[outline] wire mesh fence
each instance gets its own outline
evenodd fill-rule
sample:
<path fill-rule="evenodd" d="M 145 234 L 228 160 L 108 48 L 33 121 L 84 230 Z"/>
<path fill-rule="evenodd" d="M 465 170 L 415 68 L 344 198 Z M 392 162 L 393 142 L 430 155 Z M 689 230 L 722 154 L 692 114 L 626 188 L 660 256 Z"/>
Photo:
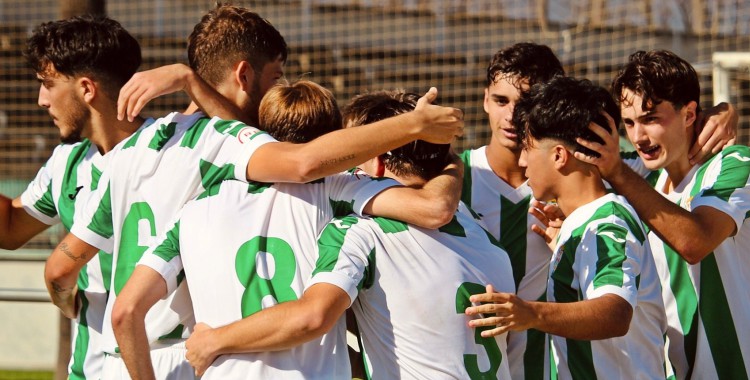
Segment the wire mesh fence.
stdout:
<path fill-rule="evenodd" d="M 616 71 L 633 51 L 659 48 L 672 50 L 692 63 L 700 74 L 703 93 L 702 106 L 712 105 L 712 53 L 728 51 L 750 52 L 750 0 L 725 1 L 711 0 L 534 0 L 405 0 L 257 0 L 233 2 L 258 12 L 276 26 L 286 38 L 291 50 L 285 70 L 288 79 L 304 77 L 322 84 L 332 90 L 342 105 L 355 94 L 368 90 L 399 88 L 421 93 L 431 86 L 439 87 L 439 103 L 462 108 L 466 115 L 466 136 L 455 144 L 458 150 L 479 146 L 487 142 L 489 132 L 482 106 L 486 67 L 494 51 L 517 42 L 530 41 L 549 45 L 562 61 L 568 74 L 589 79 L 607 87 Z M 37 105 L 38 84 L 31 70 L 27 68 L 21 53 L 32 28 L 42 22 L 61 18 L 62 6 L 72 1 L 36 0 L 2 0 L 0 6 L 0 182 L 29 181 L 58 142 L 58 134 L 45 111 Z M 203 0 L 111 0 L 104 3 L 107 15 L 121 22 L 141 42 L 144 59 L 142 70 L 177 62 L 186 62 L 186 40 L 194 25 L 215 3 Z M 731 92 L 729 98 L 740 114 L 740 144 L 750 142 L 750 75 L 746 66 L 728 70 Z M 183 93 L 159 98 L 147 107 L 145 115 L 156 116 L 184 108 L 189 100 Z M 34 241 L 39 247 L 54 244 L 54 237 L 44 236 Z"/>

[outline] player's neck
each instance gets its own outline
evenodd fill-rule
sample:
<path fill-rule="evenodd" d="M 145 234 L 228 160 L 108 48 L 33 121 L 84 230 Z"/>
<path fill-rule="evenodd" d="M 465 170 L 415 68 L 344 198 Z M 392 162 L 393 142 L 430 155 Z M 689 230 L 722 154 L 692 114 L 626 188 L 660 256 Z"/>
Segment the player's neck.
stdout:
<path fill-rule="evenodd" d="M 563 214 L 567 216 L 577 209 L 607 194 L 607 192 L 599 175 L 591 175 L 591 173 L 576 172 L 562 178 L 558 181 L 559 189 L 557 200 L 558 205 Z"/>
<path fill-rule="evenodd" d="M 93 113 L 91 123 L 91 135 L 87 136 L 92 143 L 98 147 L 100 154 L 105 154 L 114 148 L 120 142 L 133 134 L 144 122 L 143 117 L 137 117 L 131 122 L 126 119 L 121 121 L 113 116 L 106 116 L 101 114 Z"/>
<path fill-rule="evenodd" d="M 670 192 L 683 181 L 693 167 L 690 163 L 688 157 L 688 153 L 690 148 L 693 144 L 696 137 L 694 132 L 694 128 L 692 126 L 688 128 L 686 141 L 691 142 L 683 146 L 679 146 L 669 149 L 672 153 L 677 155 L 676 159 L 668 164 L 664 168 L 668 175 L 668 180 L 665 184 L 662 190 L 665 194 Z"/>
<path fill-rule="evenodd" d="M 685 178 L 693 167 L 688 160 L 686 154 L 685 157 L 680 157 L 680 159 L 676 160 L 665 167 L 665 171 L 667 172 L 668 178 L 662 190 L 664 193 L 668 193 L 674 190 L 674 188 L 680 184 Z"/>
<path fill-rule="evenodd" d="M 485 152 L 489 165 L 493 172 L 501 179 L 512 187 L 517 188 L 523 184 L 526 180 L 525 174 L 525 170 L 517 165 L 521 154 L 521 149 L 514 150 L 491 143 L 486 147 Z"/>

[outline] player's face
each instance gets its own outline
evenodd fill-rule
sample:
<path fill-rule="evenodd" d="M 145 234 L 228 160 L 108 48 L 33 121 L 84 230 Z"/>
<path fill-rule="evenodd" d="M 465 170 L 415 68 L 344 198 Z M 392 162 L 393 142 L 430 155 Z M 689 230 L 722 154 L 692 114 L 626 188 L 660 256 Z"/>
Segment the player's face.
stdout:
<path fill-rule="evenodd" d="M 553 147 L 555 146 L 554 142 L 546 140 L 541 141 L 530 138 L 527 144 L 522 148 L 518 164 L 520 168 L 525 168 L 525 174 L 528 179 L 528 185 L 531 187 L 534 197 L 539 200 L 546 201 L 556 198 L 553 187 L 555 180 L 555 167 Z"/>
<path fill-rule="evenodd" d="M 78 91 L 76 79 L 59 74 L 51 64 L 43 73 L 38 73 L 37 77 L 40 82 L 38 101 L 40 107 L 46 108 L 54 123 L 59 129 L 61 143 L 72 143 L 80 141 L 84 134 L 84 129 L 90 118 L 90 112 Z"/>
<path fill-rule="evenodd" d="M 521 149 L 516 141 L 516 132 L 515 128 L 512 124 L 512 118 L 515 105 L 521 95 L 521 91 L 527 91 L 529 87 L 527 80 L 521 80 L 515 76 L 505 75 L 501 74 L 496 82 L 493 83 L 485 89 L 484 106 L 484 110 L 488 114 L 492 136 L 492 140 L 490 144 L 497 144 L 508 149 L 515 150 Z"/>
<path fill-rule="evenodd" d="M 258 120 L 258 112 L 261 100 L 271 87 L 277 84 L 284 74 L 283 69 L 284 63 L 280 58 L 275 61 L 267 63 L 263 68 L 259 75 L 254 74 L 250 80 L 252 80 L 251 89 L 249 93 L 249 103 L 246 110 L 250 113 L 253 120 Z"/>
<path fill-rule="evenodd" d="M 680 110 L 675 110 L 671 102 L 664 101 L 648 110 L 643 109 L 643 97 L 625 88 L 623 92 L 625 98 L 621 103 L 621 113 L 628 137 L 635 147 L 639 155 L 648 169 L 653 170 L 664 168 L 687 161 L 690 142 L 689 128 L 694 120 L 694 115 L 689 112 L 689 106 L 685 106 Z"/>

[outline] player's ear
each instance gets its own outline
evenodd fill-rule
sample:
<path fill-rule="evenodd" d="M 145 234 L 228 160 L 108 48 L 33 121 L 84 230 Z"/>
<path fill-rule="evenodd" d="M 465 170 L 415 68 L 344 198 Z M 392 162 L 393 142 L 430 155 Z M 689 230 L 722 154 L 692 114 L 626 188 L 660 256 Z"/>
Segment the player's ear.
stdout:
<path fill-rule="evenodd" d="M 697 118 L 697 104 L 694 100 L 685 105 L 683 108 L 682 112 L 684 116 L 685 120 L 685 126 L 692 126 L 696 122 Z"/>
<path fill-rule="evenodd" d="M 555 169 L 559 170 L 563 168 L 567 165 L 568 161 L 573 158 L 572 153 L 565 146 L 561 144 L 557 144 L 552 148 L 550 156 L 553 163 Z"/>
<path fill-rule="evenodd" d="M 489 95 L 489 89 L 488 87 L 484 89 L 484 95 L 483 108 L 486 113 L 489 113 L 489 104 L 490 100 Z"/>
<path fill-rule="evenodd" d="M 97 84 L 89 77 L 84 76 L 77 79 L 77 87 L 82 99 L 89 104 L 93 101 L 96 96 L 98 91 Z"/>
<path fill-rule="evenodd" d="M 253 82 L 255 73 L 252 67 L 248 62 L 243 60 L 238 63 L 235 67 L 233 72 L 233 76 L 238 85 L 243 91 L 248 92 L 252 87 Z"/>

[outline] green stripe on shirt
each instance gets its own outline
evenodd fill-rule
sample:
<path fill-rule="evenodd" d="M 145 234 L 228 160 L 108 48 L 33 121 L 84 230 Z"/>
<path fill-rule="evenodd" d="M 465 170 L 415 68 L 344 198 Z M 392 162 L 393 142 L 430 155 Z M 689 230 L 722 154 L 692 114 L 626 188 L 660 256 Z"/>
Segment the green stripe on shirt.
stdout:
<path fill-rule="evenodd" d="M 171 229 L 167 232 L 165 240 L 158 246 L 153 250 L 153 254 L 161 258 L 167 263 L 180 254 L 180 221 L 177 221 Z"/>
<path fill-rule="evenodd" d="M 623 285 L 623 273 L 622 266 L 626 259 L 625 247 L 628 231 L 623 227 L 609 223 L 602 223 L 597 226 L 596 243 L 597 256 L 596 271 L 593 283 L 595 289 L 607 285 L 614 285 L 620 287 Z"/>
<path fill-rule="evenodd" d="M 462 188 L 461 201 L 465 203 L 467 206 L 471 207 L 472 193 L 472 180 L 471 157 L 471 150 L 467 150 L 462 152 L 459 156 L 464 165 L 463 185 Z"/>

